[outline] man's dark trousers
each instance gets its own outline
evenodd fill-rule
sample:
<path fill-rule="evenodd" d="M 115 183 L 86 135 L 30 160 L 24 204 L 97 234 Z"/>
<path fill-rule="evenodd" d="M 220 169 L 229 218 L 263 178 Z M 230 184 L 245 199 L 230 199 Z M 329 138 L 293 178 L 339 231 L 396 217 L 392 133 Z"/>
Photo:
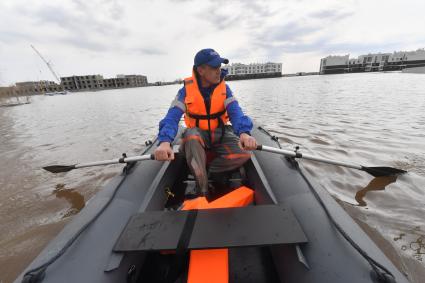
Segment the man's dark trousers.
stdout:
<path fill-rule="evenodd" d="M 224 134 L 222 128 L 217 128 L 209 134 L 209 132 L 196 127 L 194 128 L 187 128 L 183 134 L 181 150 L 184 152 L 189 168 L 196 180 L 197 186 L 201 193 L 208 194 L 207 156 L 206 152 L 209 152 L 209 156 L 213 155 L 213 159 L 209 162 L 208 167 L 210 173 L 219 173 L 234 170 L 242 166 L 245 162 L 249 160 L 251 155 L 250 152 L 244 150 L 239 147 L 239 138 L 234 134 L 232 128 L 227 125 Z"/>

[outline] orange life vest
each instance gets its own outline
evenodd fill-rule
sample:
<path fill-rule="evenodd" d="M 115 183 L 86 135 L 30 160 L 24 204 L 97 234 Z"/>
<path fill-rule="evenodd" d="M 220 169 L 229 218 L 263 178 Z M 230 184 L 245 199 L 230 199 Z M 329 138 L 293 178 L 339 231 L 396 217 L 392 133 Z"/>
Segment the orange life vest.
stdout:
<path fill-rule="evenodd" d="M 212 131 L 221 126 L 224 126 L 229 120 L 225 107 L 226 93 L 226 87 L 224 79 L 216 86 L 210 98 L 210 109 L 206 109 L 204 99 L 200 91 L 195 74 L 193 73 L 192 77 L 186 78 L 184 81 L 186 94 L 185 101 L 186 110 L 185 117 L 185 123 L 188 128 L 198 127 L 203 130 L 207 130 Z"/>

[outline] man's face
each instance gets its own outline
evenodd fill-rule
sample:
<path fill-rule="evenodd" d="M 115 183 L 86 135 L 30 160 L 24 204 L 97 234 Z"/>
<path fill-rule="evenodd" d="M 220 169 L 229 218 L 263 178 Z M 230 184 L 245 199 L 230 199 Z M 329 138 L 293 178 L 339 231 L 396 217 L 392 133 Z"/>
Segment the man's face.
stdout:
<path fill-rule="evenodd" d="M 220 66 L 215 68 L 210 66 L 206 64 L 205 64 L 198 67 L 198 72 L 201 78 L 205 80 L 207 83 L 212 84 L 217 84 L 220 82 L 221 68 Z"/>

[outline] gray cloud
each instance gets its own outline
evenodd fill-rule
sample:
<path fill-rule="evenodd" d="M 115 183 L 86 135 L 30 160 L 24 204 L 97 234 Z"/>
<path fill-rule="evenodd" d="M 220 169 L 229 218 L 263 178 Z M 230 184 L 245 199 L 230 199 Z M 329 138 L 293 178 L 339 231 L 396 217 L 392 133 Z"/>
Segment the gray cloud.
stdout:
<path fill-rule="evenodd" d="M 90 51 L 101 52 L 111 50 L 115 50 L 119 48 L 114 49 L 110 44 L 106 44 L 102 42 L 96 41 L 95 39 L 88 37 L 84 35 L 80 35 L 78 36 L 66 36 L 56 40 L 58 40 L 58 41 L 75 47 L 79 49 L 85 49 Z"/>
<path fill-rule="evenodd" d="M 124 28 L 120 28 L 118 23 L 114 21 L 107 21 L 96 18 L 91 10 L 79 1 L 73 1 L 78 8 L 77 12 L 69 10 L 61 6 L 56 6 L 48 5 L 41 7 L 34 11 L 28 11 L 34 18 L 37 23 L 49 25 L 50 24 L 54 24 L 71 33 L 87 33 L 88 31 L 91 33 L 95 33 L 106 36 L 115 36 L 126 35 L 126 31 Z"/>
<path fill-rule="evenodd" d="M 237 22 L 238 22 L 239 17 L 237 14 L 231 15 L 226 15 L 222 13 L 218 10 L 209 10 L 208 8 L 208 12 L 204 12 L 204 11 L 199 13 L 198 16 L 201 17 L 211 23 L 216 29 L 221 30 L 232 26 Z"/>
<path fill-rule="evenodd" d="M 221 0 L 219 1 L 213 1 L 204 9 L 202 10 L 196 15 L 200 18 L 207 21 L 219 30 L 231 27 L 238 26 L 249 30 L 258 28 L 264 24 L 266 19 L 276 13 L 276 11 L 272 11 L 267 4 L 260 0 L 255 0 L 247 1 L 241 0 L 231 1 Z M 232 5 L 241 6 L 230 11 L 230 13 L 225 13 L 223 9 L 219 8 L 228 5 Z"/>
<path fill-rule="evenodd" d="M 0 30 L 0 42 L 5 43 L 3 44 L 8 44 L 20 41 L 25 41 L 32 40 L 34 37 L 30 34 L 23 33 L 18 31 L 6 31 Z"/>
<path fill-rule="evenodd" d="M 61 7 L 57 6 L 45 6 L 34 11 L 30 10 L 24 10 L 27 14 L 31 16 L 35 16 L 35 21 L 39 24 L 54 24 L 62 28 L 67 29 L 74 29 L 78 27 L 78 18 L 74 16 L 68 11 Z"/>
<path fill-rule="evenodd" d="M 324 27 L 313 24 L 306 24 L 299 20 L 300 21 L 295 21 L 284 24 L 279 26 L 275 26 L 269 27 L 267 31 L 263 32 L 263 36 L 260 36 L 260 40 L 264 41 L 277 42 L 284 42 L 297 40 L 306 36 L 314 33 L 323 29 Z"/>
<path fill-rule="evenodd" d="M 230 64 L 239 62 L 243 62 L 245 59 L 243 58 L 248 58 L 252 57 L 251 55 L 255 53 L 257 46 L 250 46 L 248 47 L 242 47 L 232 51 L 228 52 L 225 54 L 220 54 L 224 57 L 229 59 L 230 63 Z"/>
<path fill-rule="evenodd" d="M 239 9 L 233 9 L 229 15 L 220 9 L 212 9 L 211 5 L 198 13 L 198 16 L 207 21 L 219 30 L 225 29 L 231 27 L 236 27 L 241 28 L 250 39 L 251 44 L 250 48 L 245 48 L 243 52 L 248 58 L 252 54 L 265 54 L 270 57 L 270 60 L 281 57 L 283 53 L 296 53 L 316 50 L 324 45 L 318 40 L 313 41 L 305 39 L 312 36 L 317 37 L 327 28 L 329 24 L 334 24 L 351 16 L 355 13 L 347 9 L 331 8 L 307 14 L 302 14 L 294 18 L 292 13 L 292 21 L 285 20 L 285 14 L 289 13 L 276 8 L 273 10 L 272 5 L 260 0 L 246 1 L 239 0 L 230 2 L 222 0 L 211 3 L 215 6 L 220 6 L 225 4 L 232 5 L 236 5 Z M 271 25 L 269 20 L 277 15 L 284 21 L 282 23 Z M 240 48 L 235 54 L 237 58 L 241 58 L 238 53 L 242 52 Z"/>
<path fill-rule="evenodd" d="M 124 17 L 125 13 L 125 11 L 124 7 L 121 2 L 120 2 L 116 0 L 101 0 L 98 6 L 99 7 L 106 7 L 105 11 L 109 12 L 108 13 L 107 15 L 116 20 L 120 20 Z M 80 0 L 72 0 L 72 1 L 79 11 L 85 11 L 91 13 L 92 13 L 91 7 L 89 6 L 87 2 Z"/>
<path fill-rule="evenodd" d="M 253 0 L 249 1 L 243 0 L 238 1 L 245 7 L 245 9 L 251 10 L 256 12 L 258 15 L 262 15 L 263 17 L 270 16 L 276 13 L 269 9 L 270 8 L 267 1 L 261 0 Z M 227 0 L 222 1 L 225 2 L 227 2 Z"/>
<path fill-rule="evenodd" d="M 103 9 L 99 9 L 94 12 L 89 5 L 82 1 L 74 0 L 72 2 L 76 9 L 70 9 L 64 6 L 59 6 L 51 4 L 43 5 L 35 8 L 23 7 L 19 7 L 20 13 L 31 19 L 35 24 L 51 27 L 59 27 L 60 29 L 56 35 L 50 35 L 49 40 L 69 44 L 75 47 L 92 51 L 104 51 L 111 49 L 111 45 L 118 45 L 107 42 L 111 38 L 115 38 L 116 42 L 120 42 L 125 37 L 129 35 L 128 29 L 122 27 L 118 21 L 110 20 L 111 16 L 118 18 L 122 17 L 124 13 L 124 9 L 115 1 L 105 1 L 98 5 L 105 5 Z M 100 19 L 103 13 L 108 13 L 102 17 L 109 20 Z M 43 38 L 39 37 L 38 41 L 43 42 Z M 97 15 L 92 13 L 98 13 Z"/>
<path fill-rule="evenodd" d="M 167 54 L 166 52 L 159 48 L 151 47 L 139 47 L 141 48 L 137 48 L 131 49 L 134 51 L 141 54 L 146 55 L 163 55 Z"/>
<path fill-rule="evenodd" d="M 111 17 L 117 20 L 119 20 L 123 19 L 125 15 L 125 11 L 124 7 L 117 2 L 118 1 L 113 1 L 109 9 L 109 10 Z"/>
<path fill-rule="evenodd" d="M 329 9 L 327 10 L 323 10 L 316 12 L 310 14 L 309 17 L 316 18 L 323 20 L 328 20 L 326 19 L 333 20 L 338 20 L 345 19 L 353 15 L 354 15 L 354 11 L 346 11 L 339 9 Z"/>
<path fill-rule="evenodd" d="M 263 51 L 270 60 L 281 58 L 282 54 L 289 53 L 320 52 L 335 49 L 342 49 L 342 44 L 337 45 L 330 43 L 335 41 L 336 35 L 326 32 L 330 24 L 335 24 L 346 19 L 354 14 L 354 12 L 337 8 L 331 8 L 319 11 L 304 15 L 300 15 L 298 18 L 282 24 L 267 26 L 251 33 L 252 39 L 257 48 Z"/>

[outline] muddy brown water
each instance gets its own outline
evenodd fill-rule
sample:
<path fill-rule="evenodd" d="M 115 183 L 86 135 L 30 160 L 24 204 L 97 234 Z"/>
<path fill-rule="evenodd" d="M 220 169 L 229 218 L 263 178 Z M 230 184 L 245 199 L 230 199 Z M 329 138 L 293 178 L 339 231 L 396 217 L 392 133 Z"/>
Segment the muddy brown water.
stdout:
<path fill-rule="evenodd" d="M 284 148 L 291 149 L 298 145 L 301 151 L 313 155 L 371 166 L 389 166 L 404 169 L 410 173 L 397 177 L 373 177 L 360 171 L 309 161 L 301 161 L 311 177 L 321 184 L 347 211 L 401 270 L 407 274 L 412 282 L 421 282 L 425 274 L 425 74 L 375 73 L 283 78 L 228 82 L 247 114 L 278 137 Z M 31 104 L 0 109 L 0 282 L 12 282 L 41 250 L 90 200 L 120 169 L 119 165 L 83 169 L 55 175 L 40 169 L 49 164 L 68 164 L 116 158 L 124 152 L 133 156 L 143 150 L 145 141 L 151 139 L 156 135 L 159 121 L 166 112 L 180 85 L 75 93 L 61 96 L 34 97 Z"/>

